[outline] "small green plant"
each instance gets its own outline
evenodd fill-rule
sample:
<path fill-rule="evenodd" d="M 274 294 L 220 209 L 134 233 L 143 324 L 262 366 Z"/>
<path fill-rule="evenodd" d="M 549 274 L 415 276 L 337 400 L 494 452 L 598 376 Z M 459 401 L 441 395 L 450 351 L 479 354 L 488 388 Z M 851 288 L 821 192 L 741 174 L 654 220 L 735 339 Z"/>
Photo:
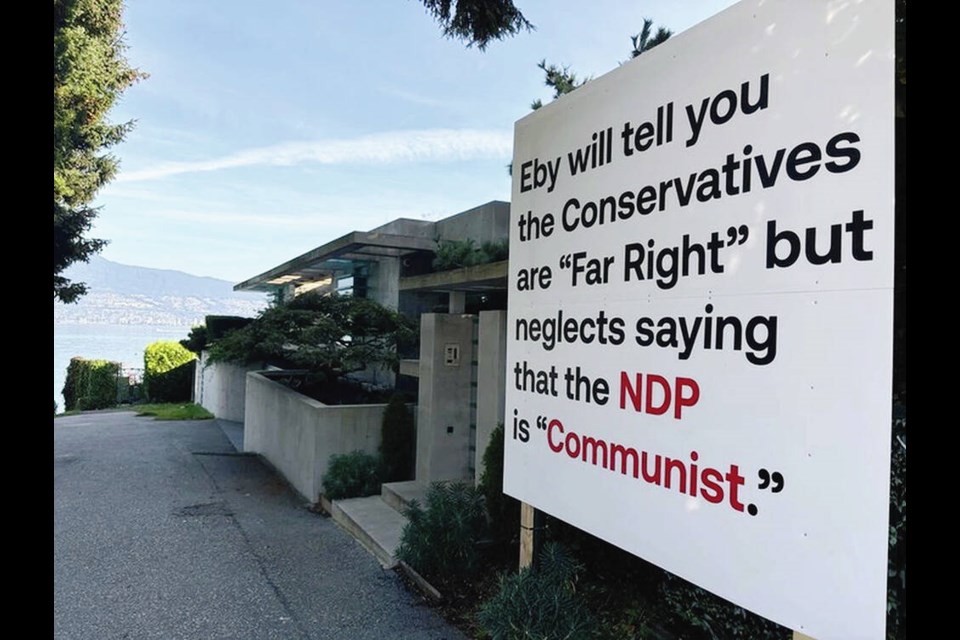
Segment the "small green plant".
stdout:
<path fill-rule="evenodd" d="M 482 565 L 477 543 L 486 534 L 486 519 L 482 494 L 474 486 L 463 483 L 432 483 L 425 497 L 425 506 L 421 506 L 418 501 L 412 501 L 405 513 L 408 521 L 401 534 L 401 541 L 396 553 L 397 557 L 412 567 L 439 588 L 473 577 L 477 574 Z"/>
<path fill-rule="evenodd" d="M 381 477 L 384 482 L 391 482 L 408 480 L 412 478 L 414 473 L 415 450 L 415 428 L 413 414 L 407 406 L 405 399 L 401 394 L 395 394 L 391 398 L 385 411 L 382 422 L 380 451 L 381 467 Z"/>
<path fill-rule="evenodd" d="M 185 402 L 191 399 L 193 384 L 196 355 L 176 341 L 158 341 L 146 346 L 144 353 L 144 368 L 143 387 L 145 396 L 152 402 Z"/>
<path fill-rule="evenodd" d="M 519 501 L 503 493 L 504 426 L 501 422 L 492 432 L 483 456 L 483 471 L 480 478 L 479 487 L 485 498 L 486 509 L 490 519 L 490 527 L 491 535 L 498 540 L 509 541 L 519 532 L 520 520 L 520 508 Z"/>
<path fill-rule="evenodd" d="M 478 616 L 479 625 L 494 640 L 545 640 L 586 638 L 596 633 L 596 620 L 576 594 L 577 577 L 581 567 L 562 546 L 554 542 L 546 542 L 539 555 L 537 568 L 525 568 L 515 574 L 502 576 L 499 591 L 481 607 Z"/>
<path fill-rule="evenodd" d="M 381 484 L 379 474 L 380 461 L 376 456 L 358 450 L 347 454 L 335 454 L 330 457 L 328 468 L 322 479 L 322 484 L 325 496 L 332 500 L 337 500 L 374 495 L 380 492 Z"/>

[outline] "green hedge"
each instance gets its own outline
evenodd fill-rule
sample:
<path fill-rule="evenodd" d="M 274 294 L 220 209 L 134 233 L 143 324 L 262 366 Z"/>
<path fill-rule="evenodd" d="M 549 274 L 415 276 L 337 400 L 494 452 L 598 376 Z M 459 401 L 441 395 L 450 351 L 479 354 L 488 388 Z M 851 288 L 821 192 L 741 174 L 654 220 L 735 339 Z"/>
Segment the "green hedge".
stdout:
<path fill-rule="evenodd" d="M 157 341 L 147 346 L 144 353 L 144 375 L 143 380 L 144 394 L 150 402 L 185 402 L 191 399 L 193 385 L 196 355 L 177 342 L 171 341 Z"/>
<path fill-rule="evenodd" d="M 86 410 L 107 408 L 117 405 L 117 381 L 121 368 L 120 363 L 103 360 L 88 360 L 81 357 L 73 357 L 69 363 L 63 394 L 65 401 L 65 410 Z"/>
<path fill-rule="evenodd" d="M 379 449 L 381 461 L 381 477 L 383 482 L 394 482 L 414 479 L 414 473 L 416 438 L 413 414 L 407 406 L 403 395 L 395 394 L 391 399 L 384 413 L 381 428 L 381 444 Z"/>

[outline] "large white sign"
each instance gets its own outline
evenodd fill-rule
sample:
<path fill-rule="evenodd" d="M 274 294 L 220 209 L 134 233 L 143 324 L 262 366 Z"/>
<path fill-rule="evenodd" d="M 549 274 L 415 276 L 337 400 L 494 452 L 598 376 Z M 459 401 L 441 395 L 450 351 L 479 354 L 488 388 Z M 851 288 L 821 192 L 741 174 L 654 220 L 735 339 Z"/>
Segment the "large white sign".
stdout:
<path fill-rule="evenodd" d="M 742 2 L 517 122 L 513 166 L 505 471 L 506 492 L 762 615 L 818 639 L 884 638 L 885 619 L 892 344 L 894 134 L 893 54 L 894 12 L 891 1 L 751 0 Z"/>

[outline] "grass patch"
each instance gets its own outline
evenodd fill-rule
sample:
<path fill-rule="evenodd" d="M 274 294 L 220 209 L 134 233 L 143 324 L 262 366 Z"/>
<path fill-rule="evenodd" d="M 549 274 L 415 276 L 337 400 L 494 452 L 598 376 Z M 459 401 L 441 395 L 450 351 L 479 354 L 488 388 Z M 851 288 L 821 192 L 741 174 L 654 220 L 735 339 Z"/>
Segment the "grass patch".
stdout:
<path fill-rule="evenodd" d="M 165 403 L 163 404 L 152 404 L 138 405 L 135 407 L 138 416 L 147 416 L 154 417 L 158 420 L 201 420 L 214 418 L 214 416 L 201 406 L 193 403 Z"/>

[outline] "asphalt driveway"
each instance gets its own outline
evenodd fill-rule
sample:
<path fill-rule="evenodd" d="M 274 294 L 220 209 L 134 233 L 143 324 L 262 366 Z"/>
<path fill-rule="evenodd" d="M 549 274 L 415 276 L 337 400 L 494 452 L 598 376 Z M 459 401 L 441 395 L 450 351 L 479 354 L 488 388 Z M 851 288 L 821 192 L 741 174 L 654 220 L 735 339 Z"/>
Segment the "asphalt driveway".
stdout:
<path fill-rule="evenodd" d="M 330 520 L 308 511 L 305 502 L 256 457 L 239 455 L 215 421 L 159 422 L 129 413 L 95 413 L 54 419 L 54 637 L 65 639 L 262 639 L 313 638 L 322 639 L 457 639 L 465 637 L 409 593 L 393 572 L 383 570 L 375 559 Z"/>

